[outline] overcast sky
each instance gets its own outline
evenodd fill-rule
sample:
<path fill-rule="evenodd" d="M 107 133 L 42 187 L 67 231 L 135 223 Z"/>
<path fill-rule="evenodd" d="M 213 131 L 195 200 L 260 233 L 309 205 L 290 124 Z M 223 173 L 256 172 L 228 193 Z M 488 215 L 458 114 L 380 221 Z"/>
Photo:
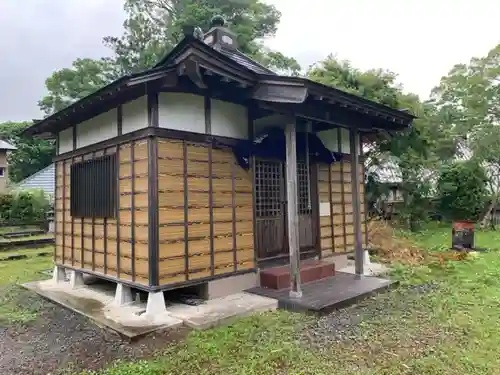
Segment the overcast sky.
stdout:
<path fill-rule="evenodd" d="M 399 79 L 406 89 L 425 97 L 455 63 L 466 62 L 473 56 L 484 55 L 500 41 L 500 2 L 489 0 L 460 1 L 437 0 L 404 1 L 398 0 L 270 0 L 283 14 L 277 37 L 266 42 L 269 46 L 297 59 L 304 67 L 332 53 L 343 59 L 350 59 L 354 66 L 363 69 L 379 67 L 389 69 L 399 74 Z M 0 121 L 21 121 L 41 117 L 36 102 L 45 94 L 44 81 L 55 70 L 70 66 L 72 61 L 79 57 L 101 57 L 108 52 L 102 44 L 102 36 L 120 34 L 123 20 L 122 0 L 0 0 Z"/>

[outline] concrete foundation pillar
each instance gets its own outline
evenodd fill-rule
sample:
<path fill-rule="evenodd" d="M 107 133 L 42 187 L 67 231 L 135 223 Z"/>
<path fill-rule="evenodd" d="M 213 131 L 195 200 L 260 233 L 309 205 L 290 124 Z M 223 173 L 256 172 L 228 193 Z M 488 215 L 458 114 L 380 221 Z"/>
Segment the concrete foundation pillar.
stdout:
<path fill-rule="evenodd" d="M 132 292 L 130 287 L 120 283 L 118 283 L 117 286 L 115 294 L 114 303 L 119 306 L 122 306 L 130 304 L 134 302 Z"/>
<path fill-rule="evenodd" d="M 78 271 L 74 271 L 76 270 L 72 271 L 70 278 L 70 285 L 72 289 L 78 288 L 84 286 L 83 273 Z"/>
<path fill-rule="evenodd" d="M 165 313 L 167 312 L 166 307 L 164 296 L 163 292 L 149 292 L 149 293 L 147 301 L 146 314 L 151 315 L 155 315 Z"/>
<path fill-rule="evenodd" d="M 366 250 L 364 252 L 363 260 L 363 264 L 366 265 L 371 265 L 370 257 L 369 252 L 370 251 Z"/>
<path fill-rule="evenodd" d="M 55 265 L 53 272 L 53 281 L 56 283 L 65 282 L 66 276 L 65 270 L 63 267 Z"/>

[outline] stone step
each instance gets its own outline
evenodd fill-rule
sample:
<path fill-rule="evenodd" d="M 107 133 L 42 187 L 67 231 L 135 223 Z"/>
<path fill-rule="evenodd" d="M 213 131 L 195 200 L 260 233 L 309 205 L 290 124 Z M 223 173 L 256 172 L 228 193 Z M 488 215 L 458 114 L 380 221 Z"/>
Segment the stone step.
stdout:
<path fill-rule="evenodd" d="M 306 284 L 315 281 L 321 280 L 335 275 L 335 266 L 333 263 L 329 262 L 314 260 L 308 260 L 306 261 L 302 261 L 300 267 L 301 283 Z M 290 265 L 283 266 L 265 269 L 260 271 L 260 283 L 261 287 L 278 290 L 290 288 Z"/>

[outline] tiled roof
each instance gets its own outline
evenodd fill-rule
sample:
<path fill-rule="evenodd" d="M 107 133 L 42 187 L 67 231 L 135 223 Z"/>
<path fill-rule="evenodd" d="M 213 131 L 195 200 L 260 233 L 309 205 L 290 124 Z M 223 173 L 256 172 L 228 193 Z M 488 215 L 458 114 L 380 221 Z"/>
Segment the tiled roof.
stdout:
<path fill-rule="evenodd" d="M 53 162 L 52 164 L 30 176 L 16 185 L 13 190 L 18 190 L 39 189 L 43 190 L 46 194 L 50 195 L 54 195 L 55 191 L 55 165 Z"/>
<path fill-rule="evenodd" d="M 2 140 L 0 140 L 0 149 L 3 150 L 16 150 L 17 148 L 10 144 Z"/>

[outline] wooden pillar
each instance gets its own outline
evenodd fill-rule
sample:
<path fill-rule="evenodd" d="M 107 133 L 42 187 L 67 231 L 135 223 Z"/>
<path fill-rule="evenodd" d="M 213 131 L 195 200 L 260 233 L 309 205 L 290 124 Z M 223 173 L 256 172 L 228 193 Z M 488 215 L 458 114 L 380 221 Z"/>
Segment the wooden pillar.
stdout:
<path fill-rule="evenodd" d="M 351 168 L 352 198 L 353 206 L 353 219 L 355 242 L 355 271 L 356 275 L 360 276 L 364 274 L 363 265 L 364 267 L 363 257 L 364 255 L 362 233 L 362 220 L 361 213 L 360 190 L 360 160 L 359 156 L 360 152 L 360 138 L 359 131 L 355 128 L 349 130 L 350 138 Z"/>
<path fill-rule="evenodd" d="M 290 259 L 290 272 L 291 282 L 290 297 L 295 298 L 301 298 L 302 294 L 300 282 L 300 261 L 298 208 L 297 201 L 298 197 L 297 190 L 297 163 L 296 140 L 296 122 L 289 121 L 286 126 L 285 132 L 286 142 L 286 167 L 287 195 L 288 208 L 287 211 L 288 233 L 288 240 Z"/>

